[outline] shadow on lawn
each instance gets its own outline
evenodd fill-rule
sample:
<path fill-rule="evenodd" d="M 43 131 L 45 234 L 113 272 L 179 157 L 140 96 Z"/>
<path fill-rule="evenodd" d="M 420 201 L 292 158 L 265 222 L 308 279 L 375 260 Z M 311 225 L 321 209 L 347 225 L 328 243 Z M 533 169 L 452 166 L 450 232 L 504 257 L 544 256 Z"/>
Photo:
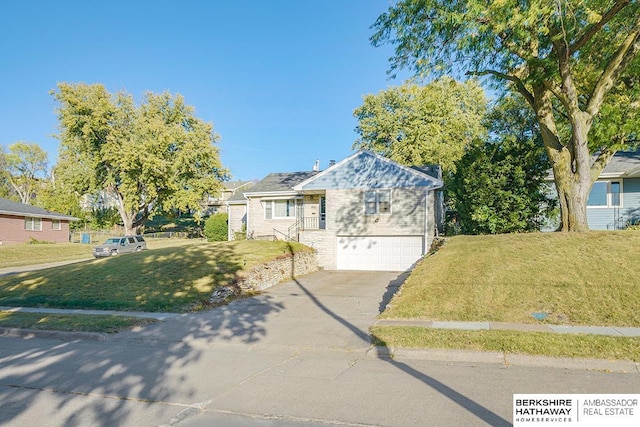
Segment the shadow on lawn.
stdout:
<path fill-rule="evenodd" d="M 0 347 L 0 424 L 33 424 L 33 413 L 41 422 L 69 426 L 89 425 L 102 426 L 149 424 L 135 409 L 153 402 L 169 403 L 157 405 L 158 417 L 169 420 L 198 400 L 203 384 L 218 384 L 228 380 L 229 373 L 224 369 L 210 369 L 195 373 L 188 368 L 196 362 L 202 362 L 204 351 L 216 342 L 255 343 L 266 335 L 265 322 L 268 316 L 285 308 L 267 295 L 243 299 L 215 309 L 178 317 L 168 322 L 161 322 L 136 330 L 120 333 L 103 342 L 13 339 L 0 337 L 4 342 Z M 198 256 L 188 250 L 181 254 L 160 251 L 131 255 L 130 262 L 137 262 L 140 268 L 136 274 L 157 276 L 152 262 L 161 261 L 192 270 L 190 274 L 203 268 Z M 217 266 L 222 266 L 218 272 L 207 276 L 203 275 L 200 280 L 226 281 L 230 272 L 240 268 L 241 263 L 230 251 L 218 253 Z M 147 301 L 151 300 L 156 289 L 149 288 L 137 296 Z M 158 289 L 163 289 L 170 277 L 157 277 Z M 96 261 L 105 265 L 115 264 L 119 259 Z M 74 267 L 71 271 L 80 274 L 86 265 Z M 188 292 L 185 284 L 177 287 Z"/>
<path fill-rule="evenodd" d="M 195 244 L 174 248 L 165 248 L 78 263 L 4 277 L 0 277 L 0 305 L 40 307 L 140 311 L 161 311 L 182 312 L 200 308 L 205 305 L 214 289 L 219 286 L 233 284 L 237 274 L 244 266 L 243 256 L 235 251 L 233 244 L 223 245 L 199 245 Z"/>

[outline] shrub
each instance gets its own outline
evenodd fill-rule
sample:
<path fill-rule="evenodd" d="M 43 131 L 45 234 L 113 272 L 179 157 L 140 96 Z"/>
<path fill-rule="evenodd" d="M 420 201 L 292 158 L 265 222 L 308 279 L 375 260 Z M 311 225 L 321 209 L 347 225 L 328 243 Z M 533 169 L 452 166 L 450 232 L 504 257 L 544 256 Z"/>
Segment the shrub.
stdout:
<path fill-rule="evenodd" d="M 228 214 L 224 213 L 216 213 L 208 218 L 205 223 L 204 234 L 208 241 L 228 241 Z"/>

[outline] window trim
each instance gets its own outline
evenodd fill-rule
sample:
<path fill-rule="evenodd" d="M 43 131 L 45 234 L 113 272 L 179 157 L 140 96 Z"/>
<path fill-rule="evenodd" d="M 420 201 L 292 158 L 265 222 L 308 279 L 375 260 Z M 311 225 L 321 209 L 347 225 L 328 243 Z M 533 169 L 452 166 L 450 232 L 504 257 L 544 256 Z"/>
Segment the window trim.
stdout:
<path fill-rule="evenodd" d="M 25 216 L 24 229 L 27 231 L 42 231 L 42 218 L 36 217 L 29 217 Z M 36 226 L 37 223 L 37 228 Z"/>
<path fill-rule="evenodd" d="M 587 199 L 587 209 L 605 209 L 620 208 L 624 207 L 624 202 L 623 179 L 608 179 L 606 180 L 598 180 L 593 184 L 600 183 L 606 183 L 606 205 L 589 205 L 589 197 L 593 188 L 590 191 L 589 195 Z M 619 205 L 613 205 L 612 200 L 613 198 L 611 190 L 612 183 L 619 183 Z"/>
<path fill-rule="evenodd" d="M 363 211 L 365 216 L 386 215 L 392 215 L 392 189 L 371 189 L 363 191 Z M 388 201 L 382 203 L 388 203 L 388 209 L 385 213 L 380 211 L 380 194 L 384 194 L 388 195 Z M 368 201 L 368 194 L 375 194 L 375 210 L 372 214 L 367 211 L 367 204 L 372 202 Z"/>
<path fill-rule="evenodd" d="M 298 204 L 298 198 L 289 198 L 287 199 L 272 199 L 264 200 L 264 204 L 263 215 L 265 220 L 288 220 L 297 218 Z M 291 204 L 289 211 L 293 206 L 293 215 L 287 216 L 275 216 L 276 210 L 275 203 L 277 202 Z M 271 217 L 267 216 L 268 209 L 270 211 Z"/>
<path fill-rule="evenodd" d="M 62 229 L 62 221 L 58 219 L 52 219 L 51 225 L 51 229 L 54 231 L 61 231 Z"/>

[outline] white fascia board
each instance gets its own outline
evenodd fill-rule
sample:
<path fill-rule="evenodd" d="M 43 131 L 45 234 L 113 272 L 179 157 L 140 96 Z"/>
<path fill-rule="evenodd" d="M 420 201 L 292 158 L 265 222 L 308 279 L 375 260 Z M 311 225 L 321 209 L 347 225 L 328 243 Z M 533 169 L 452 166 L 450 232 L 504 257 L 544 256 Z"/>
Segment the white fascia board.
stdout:
<path fill-rule="evenodd" d="M 617 173 L 602 173 L 598 178 L 598 180 L 603 180 L 613 178 L 620 178 L 625 176 L 627 174 L 623 172 L 619 172 Z"/>
<path fill-rule="evenodd" d="M 59 220 L 76 221 L 80 219 L 78 218 L 62 214 L 61 215 L 51 214 L 29 213 L 0 210 L 0 214 L 9 215 L 7 216 L 26 217 L 30 218 L 51 219 Z"/>
<path fill-rule="evenodd" d="M 295 198 L 299 198 L 303 196 L 297 191 L 273 191 L 271 192 L 250 192 L 244 193 L 244 196 L 248 198 L 265 198 L 265 197 L 286 199 Z"/>

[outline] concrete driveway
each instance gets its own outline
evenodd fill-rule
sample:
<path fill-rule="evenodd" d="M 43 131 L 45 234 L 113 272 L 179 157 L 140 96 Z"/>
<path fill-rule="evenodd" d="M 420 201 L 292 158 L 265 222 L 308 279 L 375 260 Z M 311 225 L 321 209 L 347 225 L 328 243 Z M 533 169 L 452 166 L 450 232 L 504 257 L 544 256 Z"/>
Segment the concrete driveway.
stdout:
<path fill-rule="evenodd" d="M 143 330 L 119 334 L 117 339 L 136 339 L 170 341 L 183 341 L 185 332 L 198 332 L 189 334 L 190 342 L 199 341 L 214 344 L 250 345 L 254 347 L 285 347 L 318 349 L 364 350 L 370 345 L 368 329 L 406 277 L 406 273 L 346 271 L 320 271 L 272 287 L 255 297 L 237 300 L 226 306 L 200 313 L 185 315 L 180 318 L 154 325 Z"/>

